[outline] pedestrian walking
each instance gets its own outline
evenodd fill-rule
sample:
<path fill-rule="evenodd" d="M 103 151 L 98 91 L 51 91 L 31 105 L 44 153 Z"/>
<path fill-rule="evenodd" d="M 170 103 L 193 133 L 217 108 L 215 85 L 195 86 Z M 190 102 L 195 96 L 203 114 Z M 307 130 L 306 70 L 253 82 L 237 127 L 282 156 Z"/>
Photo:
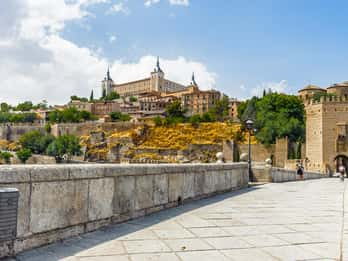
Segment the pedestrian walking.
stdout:
<path fill-rule="evenodd" d="M 300 180 L 303 180 L 304 179 L 303 175 L 304 177 L 304 168 L 301 162 L 302 161 L 297 161 L 296 167 L 297 171 L 297 175 L 299 175 Z"/>
<path fill-rule="evenodd" d="M 341 181 L 344 181 L 345 173 L 346 175 L 346 170 L 345 166 L 341 164 L 338 169 L 340 176 Z"/>

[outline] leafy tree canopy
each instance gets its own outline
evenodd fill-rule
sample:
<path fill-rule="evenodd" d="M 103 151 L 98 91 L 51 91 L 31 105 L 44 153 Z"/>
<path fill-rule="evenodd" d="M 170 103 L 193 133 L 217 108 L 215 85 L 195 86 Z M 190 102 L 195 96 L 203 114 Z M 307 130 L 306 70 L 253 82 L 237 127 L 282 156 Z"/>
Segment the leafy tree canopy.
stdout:
<path fill-rule="evenodd" d="M 6 151 L 2 151 L 1 153 L 0 151 L 0 158 L 4 160 L 6 164 L 10 164 L 10 160 L 12 156 L 13 157 L 12 153 Z"/>
<path fill-rule="evenodd" d="M 30 149 L 24 149 L 26 148 L 22 149 L 16 152 L 16 154 L 19 159 L 22 163 L 25 163 L 32 155 L 32 153 Z"/>
<path fill-rule="evenodd" d="M 111 101 L 117 99 L 121 98 L 120 97 L 120 95 L 116 92 L 113 91 L 111 92 L 107 95 L 101 98 L 106 101 Z"/>
<path fill-rule="evenodd" d="M 10 123 L 8 122 L 15 123 L 30 123 L 34 122 L 37 118 L 37 115 L 34 113 L 16 113 L 0 112 L 0 123 Z"/>
<path fill-rule="evenodd" d="M 20 103 L 13 109 L 16 111 L 29 111 L 33 109 L 37 109 L 36 108 L 31 101 L 26 101 L 22 103 Z"/>
<path fill-rule="evenodd" d="M 257 130 L 256 137 L 260 142 L 267 145 L 274 144 L 277 138 L 282 138 L 287 136 L 291 141 L 303 141 L 305 136 L 305 131 L 304 106 L 297 96 L 273 93 L 269 93 L 261 98 L 255 97 L 240 104 L 238 108 L 238 114 L 241 121 L 244 122 L 248 119 L 252 119 L 254 122 L 254 126 Z"/>
<path fill-rule="evenodd" d="M 136 97 L 132 96 L 129 98 L 130 102 L 136 102 L 138 99 Z"/>
<path fill-rule="evenodd" d="M 181 102 L 178 100 L 175 101 L 167 105 L 166 110 L 166 116 L 170 118 L 185 118 L 185 114 L 187 111 L 186 109 L 182 108 Z"/>
<path fill-rule="evenodd" d="M 36 154 L 44 154 L 49 144 L 55 139 L 54 136 L 50 135 L 44 134 L 38 131 L 33 131 L 25 134 L 20 137 L 19 142 L 21 145 L 22 149 L 27 149 Z"/>
<path fill-rule="evenodd" d="M 229 113 L 229 101 L 227 96 L 222 96 L 224 97 L 220 100 L 218 100 L 214 106 L 210 111 L 211 115 L 218 121 L 224 121 L 228 115 Z"/>
<path fill-rule="evenodd" d="M 84 97 L 80 97 L 75 95 L 73 95 L 70 97 L 71 101 L 75 101 L 88 102 L 88 99 Z"/>
<path fill-rule="evenodd" d="M 3 101 L 0 105 L 1 112 L 9 112 L 10 108 L 11 110 L 11 105 L 8 104 L 4 102 Z"/>
<path fill-rule="evenodd" d="M 130 121 L 131 119 L 130 115 L 128 114 L 124 114 L 120 112 L 111 112 L 110 115 L 111 120 L 114 121 Z"/>
<path fill-rule="evenodd" d="M 79 143 L 79 139 L 75 136 L 71 135 L 62 135 L 54 140 L 52 143 L 50 143 L 47 149 L 47 154 L 51 156 L 53 156 L 58 160 L 62 160 L 64 155 L 67 155 L 69 158 L 74 155 L 81 155 L 81 147 Z"/>
<path fill-rule="evenodd" d="M 76 123 L 85 121 L 96 120 L 97 118 L 96 116 L 91 113 L 87 111 L 78 111 L 76 108 L 72 107 L 68 108 L 61 111 L 60 110 L 56 110 L 50 113 L 48 117 L 50 123 Z"/>

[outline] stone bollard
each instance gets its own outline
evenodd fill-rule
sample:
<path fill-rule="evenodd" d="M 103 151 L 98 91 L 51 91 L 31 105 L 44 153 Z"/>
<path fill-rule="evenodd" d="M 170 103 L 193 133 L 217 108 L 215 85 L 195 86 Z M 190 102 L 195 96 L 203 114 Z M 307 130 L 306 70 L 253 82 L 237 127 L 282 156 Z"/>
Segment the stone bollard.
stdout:
<path fill-rule="evenodd" d="M 224 163 L 224 156 L 222 152 L 218 152 L 216 155 L 217 161 L 217 163 L 222 164 L 220 163 Z"/>
<path fill-rule="evenodd" d="M 247 162 L 248 160 L 248 153 L 242 153 L 240 156 L 240 161 L 243 162 Z"/>

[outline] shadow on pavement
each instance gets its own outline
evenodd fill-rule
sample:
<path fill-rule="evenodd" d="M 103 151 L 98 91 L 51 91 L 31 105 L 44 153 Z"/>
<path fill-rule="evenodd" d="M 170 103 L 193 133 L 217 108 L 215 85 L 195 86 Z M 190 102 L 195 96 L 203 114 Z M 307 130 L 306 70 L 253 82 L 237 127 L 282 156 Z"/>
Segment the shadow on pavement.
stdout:
<path fill-rule="evenodd" d="M 105 226 L 96 231 L 84 234 L 67 239 L 45 246 L 22 252 L 16 256 L 16 260 L 21 261 L 48 261 L 46 260 L 55 261 L 60 260 L 77 254 L 112 240 L 115 240 L 123 236 L 130 234 L 173 218 L 180 215 L 202 207 L 217 203 L 229 198 L 234 197 L 259 189 L 259 186 L 253 186 L 248 188 L 232 192 L 221 194 L 208 198 L 189 202 L 174 208 L 167 209 L 151 214 L 147 216 L 127 221 L 123 223 Z"/>

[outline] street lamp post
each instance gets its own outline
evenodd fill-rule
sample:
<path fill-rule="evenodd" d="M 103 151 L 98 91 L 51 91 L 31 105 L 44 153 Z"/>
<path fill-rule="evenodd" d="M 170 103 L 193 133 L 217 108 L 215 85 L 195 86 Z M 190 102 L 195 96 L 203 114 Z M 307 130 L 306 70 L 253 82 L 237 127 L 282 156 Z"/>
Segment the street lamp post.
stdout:
<path fill-rule="evenodd" d="M 252 132 L 254 122 L 252 120 L 248 119 L 245 123 L 249 134 L 248 139 L 248 170 L 249 180 L 251 181 L 253 180 L 252 176 L 251 165 L 251 130 Z"/>

